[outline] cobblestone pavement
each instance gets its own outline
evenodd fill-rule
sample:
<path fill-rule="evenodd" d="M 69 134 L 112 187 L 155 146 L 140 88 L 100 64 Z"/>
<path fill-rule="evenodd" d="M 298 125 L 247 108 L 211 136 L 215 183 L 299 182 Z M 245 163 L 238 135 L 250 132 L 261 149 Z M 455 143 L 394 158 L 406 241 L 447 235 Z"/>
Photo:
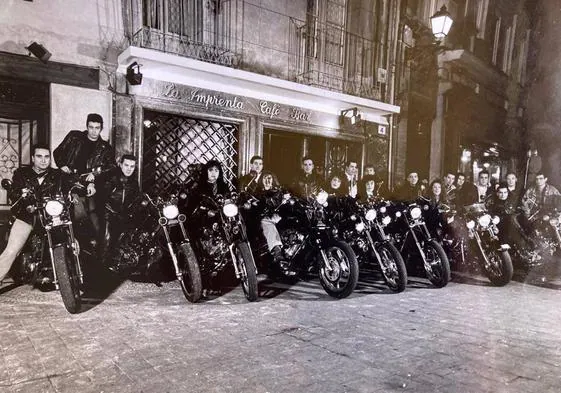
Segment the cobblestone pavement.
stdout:
<path fill-rule="evenodd" d="M 57 292 L 41 292 L 24 285 L 0 294 L 0 392 L 124 392 L 260 392 L 350 392 L 539 392 L 561 392 L 561 284 L 554 282 L 539 286 L 514 282 L 502 288 L 491 287 L 485 278 L 465 277 L 460 282 L 456 281 L 441 289 L 433 288 L 421 279 L 412 279 L 402 294 L 392 294 L 380 283 L 365 279 L 350 298 L 339 300 L 328 298 L 316 279 L 291 286 L 261 282 L 261 298 L 255 303 L 246 302 L 240 287 L 198 304 L 187 304 L 177 283 L 171 282 L 159 287 L 152 284 L 126 281 L 109 294 L 87 299 L 86 310 L 78 315 L 67 314 Z"/>

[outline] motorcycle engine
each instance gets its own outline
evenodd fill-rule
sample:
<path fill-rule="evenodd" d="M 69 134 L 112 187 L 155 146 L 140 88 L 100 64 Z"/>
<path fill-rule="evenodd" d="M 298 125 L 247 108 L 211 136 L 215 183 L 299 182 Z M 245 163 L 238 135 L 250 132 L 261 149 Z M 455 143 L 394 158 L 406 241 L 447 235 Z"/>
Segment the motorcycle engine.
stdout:
<path fill-rule="evenodd" d="M 288 229 L 282 232 L 281 237 L 285 254 L 288 258 L 292 258 L 294 256 L 300 245 L 303 241 L 305 237 L 302 233 L 294 229 Z"/>
<path fill-rule="evenodd" d="M 224 254 L 228 252 L 228 245 L 223 237 L 218 234 L 209 231 L 205 231 L 203 235 L 200 239 L 200 243 L 207 257 L 208 258 L 215 261 L 219 261 L 223 258 Z"/>

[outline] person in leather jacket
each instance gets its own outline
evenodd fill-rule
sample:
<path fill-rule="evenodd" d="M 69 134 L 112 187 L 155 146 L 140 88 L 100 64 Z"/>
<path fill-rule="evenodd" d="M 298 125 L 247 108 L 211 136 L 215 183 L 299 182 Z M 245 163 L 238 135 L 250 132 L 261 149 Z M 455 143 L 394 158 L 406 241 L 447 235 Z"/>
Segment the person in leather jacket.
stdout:
<path fill-rule="evenodd" d="M 419 181 L 419 177 L 418 173 L 413 171 L 408 174 L 406 182 L 396 188 L 394 195 L 394 199 L 398 201 L 409 202 L 413 201 L 425 194 L 425 187 L 423 183 Z"/>
<path fill-rule="evenodd" d="M 488 211 L 492 215 L 496 215 L 501 219 L 497 226 L 499 230 L 498 236 L 501 241 L 517 248 L 521 254 L 525 254 L 529 250 L 533 250 L 535 246 L 530 236 L 524 230 L 517 217 L 520 210 L 511 195 L 506 182 L 500 182 L 494 195 L 487 204 Z M 528 255 L 523 256 L 528 257 Z"/>
<path fill-rule="evenodd" d="M 240 178 L 239 183 L 239 187 L 240 191 L 245 191 L 253 193 L 257 190 L 259 184 L 263 169 L 263 161 L 262 157 L 258 155 L 254 155 L 250 160 L 250 172 Z"/>
<path fill-rule="evenodd" d="M 32 146 L 32 166 L 18 168 L 14 173 L 11 186 L 8 192 L 8 196 L 13 205 L 12 210 L 15 220 L 11 228 L 6 248 L 0 256 L 0 282 L 5 278 L 18 254 L 20 253 L 33 229 L 35 223 L 36 215 L 25 208 L 30 204 L 26 202 L 30 196 L 30 192 L 34 193 L 35 198 L 66 192 L 71 188 L 72 179 L 59 170 L 50 167 L 51 161 L 50 148 L 46 145 L 39 145 Z"/>
<path fill-rule="evenodd" d="M 223 169 L 219 161 L 214 159 L 212 159 L 203 165 L 200 172 L 199 180 L 188 197 L 186 212 L 188 216 L 192 214 L 197 207 L 199 207 L 205 196 L 208 197 L 214 198 L 219 195 L 226 196 L 230 194 L 230 190 L 224 179 Z"/>
<path fill-rule="evenodd" d="M 126 226 L 125 217 L 125 213 L 128 206 L 136 199 L 139 194 L 139 187 L 135 176 L 133 176 L 135 171 L 137 158 L 134 155 L 126 154 L 120 158 L 119 166 L 97 177 L 96 182 L 96 186 L 97 192 L 96 197 L 97 203 L 104 206 L 104 229 L 101 241 L 100 254 L 103 261 L 107 262 L 110 250 L 114 249 L 114 245 L 120 234 Z"/>
<path fill-rule="evenodd" d="M 302 160 L 302 172 L 294 179 L 290 188 L 294 195 L 303 198 L 307 198 L 311 196 L 315 193 L 324 188 L 323 182 L 320 176 L 315 172 L 313 160 L 309 157 L 304 157 Z"/>
<path fill-rule="evenodd" d="M 101 115 L 94 113 L 90 113 L 87 117 L 86 122 L 87 130 L 81 131 L 75 130 L 71 130 L 66 136 L 59 146 L 53 152 L 53 156 L 56 164 L 64 173 L 75 173 L 80 175 L 89 173 L 85 179 L 88 182 L 95 182 L 95 175 L 91 172 L 95 169 L 100 168 L 103 172 L 116 167 L 115 157 L 113 149 L 109 143 L 101 138 L 101 132 L 103 129 L 103 119 Z M 74 207 L 74 218 L 78 221 L 82 221 L 89 217 L 96 233 L 99 233 L 100 229 L 99 219 L 95 211 L 95 204 L 92 198 L 79 197 Z"/>

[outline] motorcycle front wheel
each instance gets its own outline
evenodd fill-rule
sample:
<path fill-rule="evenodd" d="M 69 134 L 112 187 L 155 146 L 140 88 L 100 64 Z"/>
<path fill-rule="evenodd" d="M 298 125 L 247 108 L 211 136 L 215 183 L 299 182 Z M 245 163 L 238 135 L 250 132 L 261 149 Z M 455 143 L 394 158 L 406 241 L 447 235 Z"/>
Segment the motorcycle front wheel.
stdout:
<path fill-rule="evenodd" d="M 427 242 L 423 245 L 423 249 L 425 256 L 424 266 L 427 277 L 432 284 L 437 288 L 441 288 L 447 285 L 450 275 L 450 267 L 448 258 L 442 246 L 434 239 Z"/>
<path fill-rule="evenodd" d="M 326 257 L 326 261 L 320 256 L 320 263 L 319 276 L 320 282 L 327 294 L 335 298 L 344 298 L 350 295 L 355 288 L 358 281 L 359 269 L 358 261 L 354 252 L 350 246 L 346 242 L 338 241 L 334 241 L 324 250 Z"/>
<path fill-rule="evenodd" d="M 195 255 L 190 243 L 184 243 L 179 246 L 177 258 L 180 271 L 180 276 L 179 281 L 184 295 L 187 300 L 192 303 L 198 302 L 201 298 L 203 293 L 201 275 L 198 263 Z"/>
<path fill-rule="evenodd" d="M 508 250 L 490 250 L 487 254 L 487 262 L 485 262 L 485 258 L 481 258 L 484 270 L 492 284 L 496 286 L 504 286 L 511 281 L 513 274 L 513 267 L 510 255 Z"/>
<path fill-rule="evenodd" d="M 257 300 L 258 296 L 257 270 L 253 256 L 250 248 L 248 242 L 241 242 L 236 245 L 236 261 L 238 268 L 241 273 L 241 282 L 244 293 L 247 300 L 252 301 Z"/>
<path fill-rule="evenodd" d="M 79 312 L 81 308 L 80 284 L 78 274 L 76 267 L 77 261 L 74 255 L 66 245 L 60 245 L 53 248 L 54 267 L 56 271 L 56 276 L 62 299 L 65 307 L 69 313 L 73 314 Z"/>
<path fill-rule="evenodd" d="M 381 258 L 379 264 L 386 283 L 391 290 L 397 293 L 401 292 L 405 289 L 407 282 L 407 270 L 403 258 L 400 253 L 393 244 L 389 242 L 385 242 L 380 245 L 377 250 Z"/>

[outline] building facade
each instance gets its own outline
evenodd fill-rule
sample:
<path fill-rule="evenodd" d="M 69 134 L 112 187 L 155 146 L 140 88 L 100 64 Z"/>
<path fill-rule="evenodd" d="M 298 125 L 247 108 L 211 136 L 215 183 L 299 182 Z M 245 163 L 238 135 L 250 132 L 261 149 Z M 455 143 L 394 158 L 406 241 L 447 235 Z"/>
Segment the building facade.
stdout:
<path fill-rule="evenodd" d="M 504 179 L 507 171 L 514 171 L 523 177 L 525 160 L 525 144 L 523 140 L 526 128 L 524 120 L 525 104 L 524 94 L 527 81 L 527 60 L 530 36 L 531 20 L 524 1 L 482 0 L 420 0 L 403 2 L 401 24 L 402 45 L 399 50 L 405 64 L 398 72 L 399 90 L 397 103 L 402 109 L 398 125 L 397 140 L 398 148 L 407 151 L 405 162 L 398 163 L 403 175 L 407 171 L 416 170 L 429 179 L 443 176 L 448 171 L 461 171 L 474 180 L 482 169 L 487 169 L 495 179 Z M 443 42 L 435 44 L 429 30 L 429 18 L 445 4 L 454 21 L 451 31 Z"/>
<path fill-rule="evenodd" d="M 375 164 L 379 172 L 387 174 L 392 171 L 392 116 L 400 110 L 394 103 L 393 69 L 396 43 L 397 8 L 389 0 L 285 0 L 281 1 L 219 0 L 79 0 L 69 5 L 62 0 L 52 2 L 12 0 L 1 12 L 0 83 L 3 92 L 0 102 L 0 125 L 7 159 L 0 155 L 4 169 L 1 177 L 9 177 L 18 166 L 30 163 L 29 147 L 37 141 L 47 141 L 55 148 L 70 129 L 84 129 L 87 113 L 101 113 L 105 120 L 103 137 L 111 141 L 118 155 L 129 152 L 139 155 L 139 181 L 144 189 L 161 190 L 189 175 L 189 165 L 217 158 L 223 163 L 228 182 L 234 183 L 236 177 L 249 170 L 249 158 L 256 154 L 263 155 L 267 166 L 287 182 L 299 169 L 302 156 L 310 156 L 324 175 L 343 167 L 348 159 Z M 363 120 L 356 124 L 341 113 L 354 107 Z M 29 45 L 35 42 L 52 54 L 48 59 Z"/>

